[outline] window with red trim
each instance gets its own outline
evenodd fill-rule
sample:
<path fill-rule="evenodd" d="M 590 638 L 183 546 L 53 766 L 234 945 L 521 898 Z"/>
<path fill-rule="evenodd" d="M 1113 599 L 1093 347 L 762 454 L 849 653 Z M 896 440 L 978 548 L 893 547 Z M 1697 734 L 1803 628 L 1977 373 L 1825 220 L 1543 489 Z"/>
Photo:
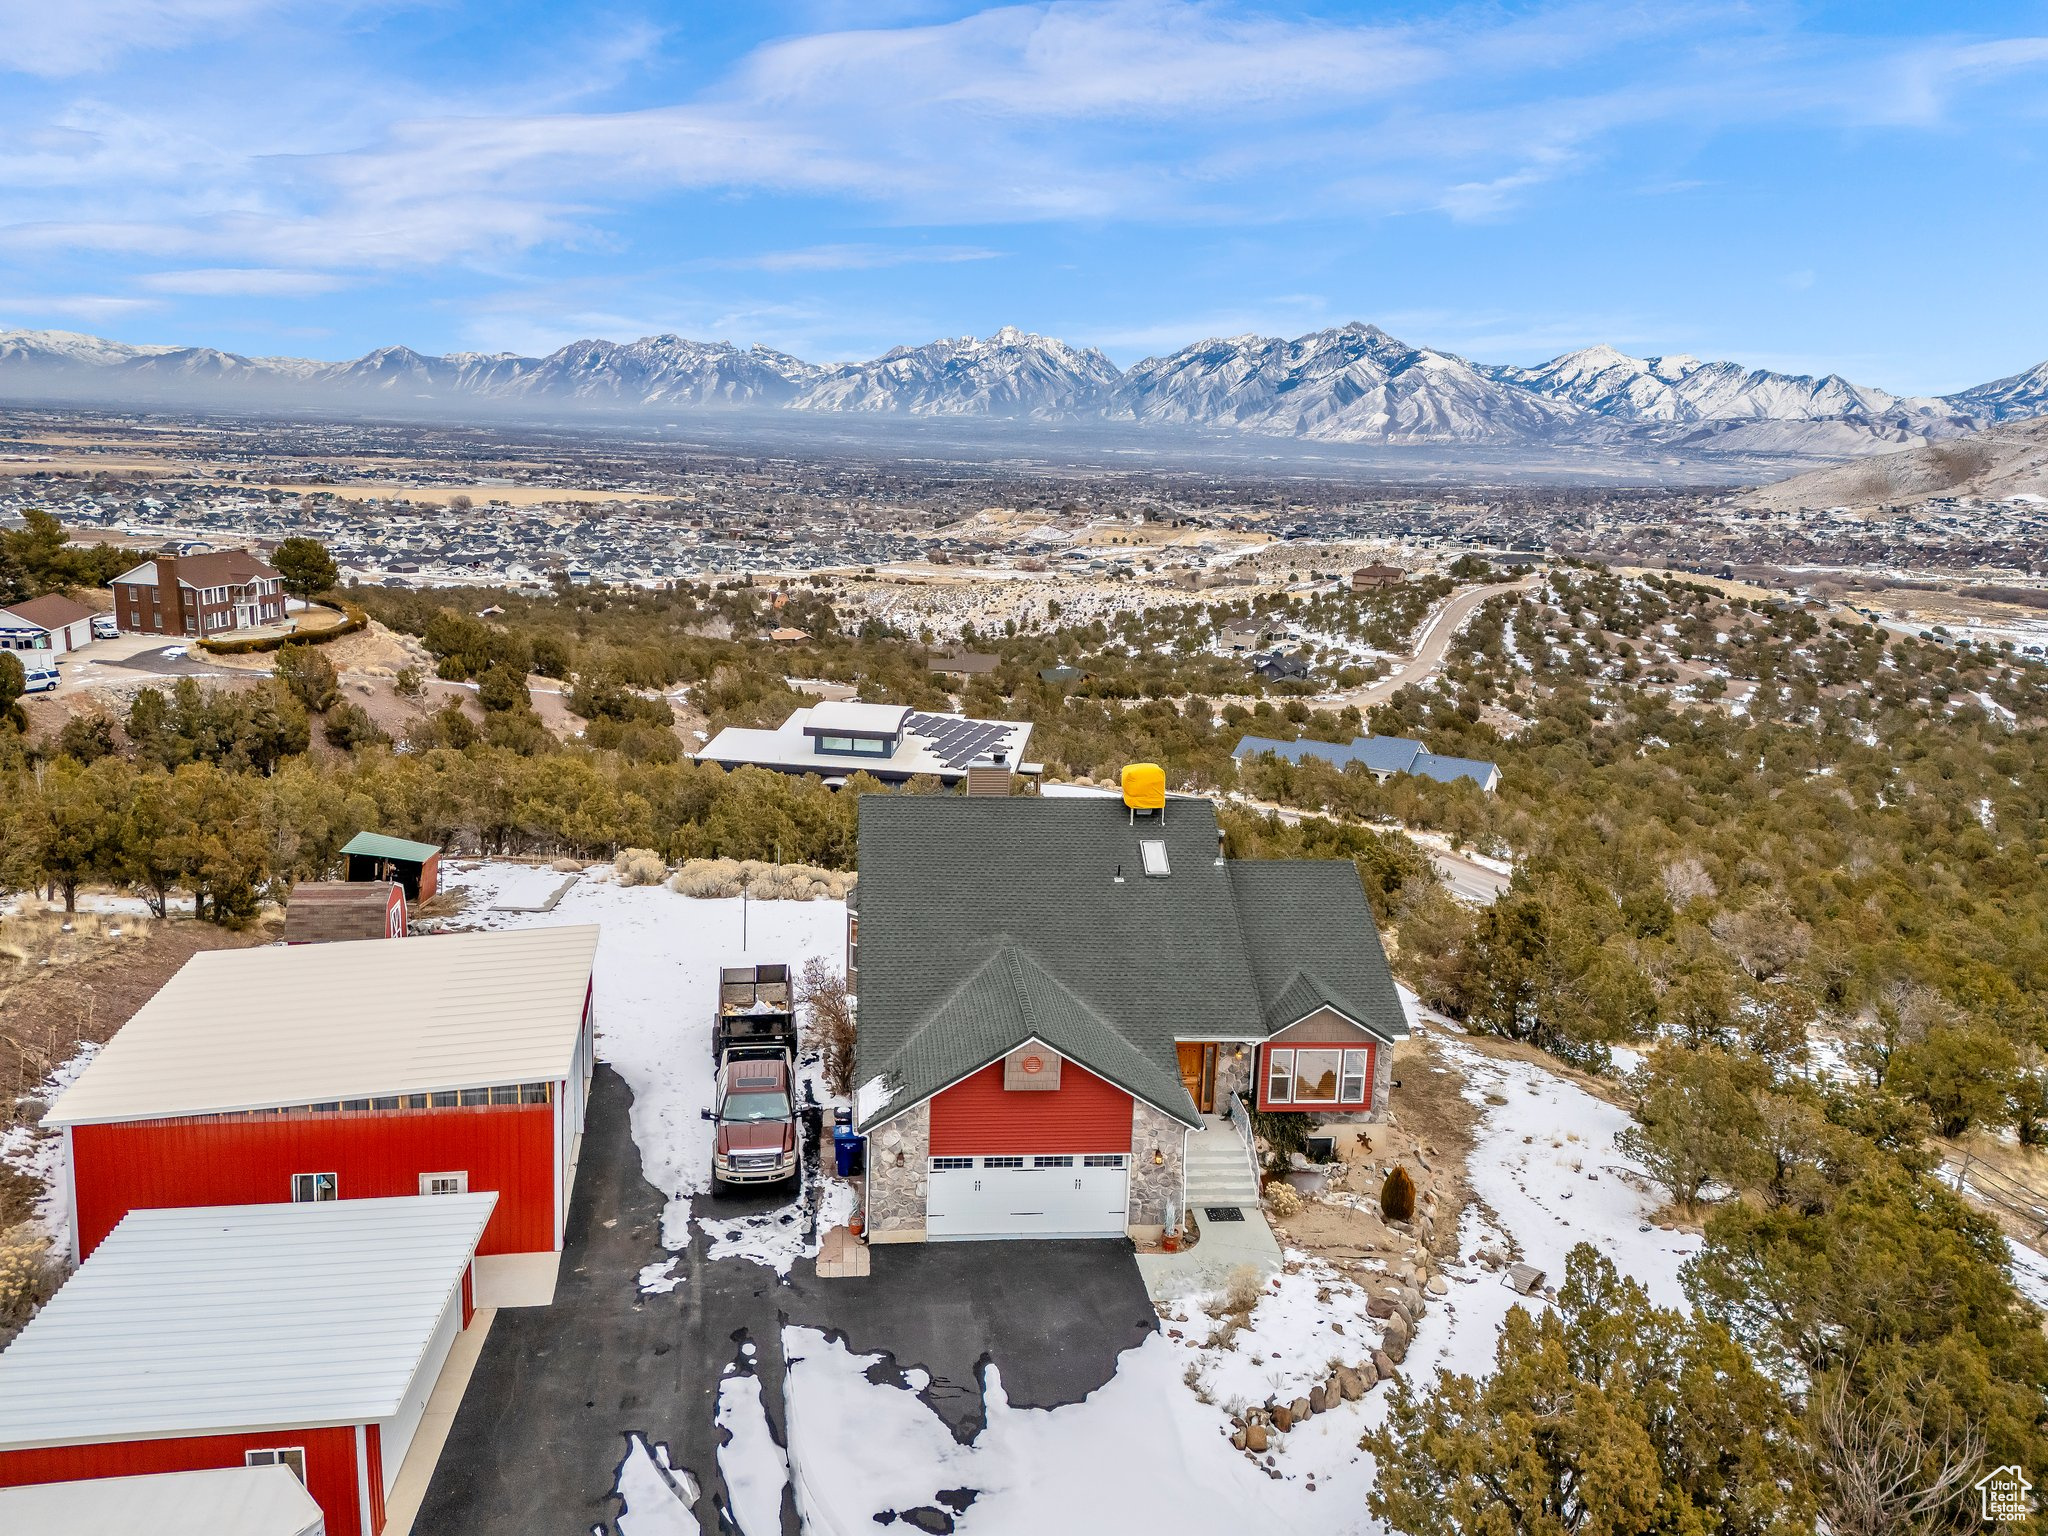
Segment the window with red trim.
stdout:
<path fill-rule="evenodd" d="M 1371 1050 L 1335 1045 L 1307 1045 L 1290 1047 L 1268 1046 L 1266 1052 L 1263 1098 L 1266 1106 L 1303 1109 L 1355 1107 L 1371 1102 Z"/>

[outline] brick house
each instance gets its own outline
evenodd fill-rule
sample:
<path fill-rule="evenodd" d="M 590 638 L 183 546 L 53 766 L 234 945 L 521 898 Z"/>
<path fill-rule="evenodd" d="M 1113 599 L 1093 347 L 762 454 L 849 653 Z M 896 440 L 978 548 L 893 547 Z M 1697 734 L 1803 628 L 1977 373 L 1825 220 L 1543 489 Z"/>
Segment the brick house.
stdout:
<path fill-rule="evenodd" d="M 1152 1238 L 1190 1202 L 1190 1146 L 1241 1135 L 1229 1122 L 1233 1101 L 1329 1121 L 1369 1121 L 1385 1114 L 1393 1043 L 1408 1030 L 1363 889 L 1350 861 L 1226 861 L 1212 804 L 1178 798 L 1147 814 L 1115 798 L 869 797 L 860 801 L 857 1128 L 867 1135 L 866 1224 L 873 1242 L 1024 1236 Z"/>
<path fill-rule="evenodd" d="M 201 638 L 241 629 L 284 623 L 285 599 L 281 574 L 251 550 L 235 550 L 194 556 L 161 555 L 118 576 L 111 584 L 117 621 L 123 632 Z"/>

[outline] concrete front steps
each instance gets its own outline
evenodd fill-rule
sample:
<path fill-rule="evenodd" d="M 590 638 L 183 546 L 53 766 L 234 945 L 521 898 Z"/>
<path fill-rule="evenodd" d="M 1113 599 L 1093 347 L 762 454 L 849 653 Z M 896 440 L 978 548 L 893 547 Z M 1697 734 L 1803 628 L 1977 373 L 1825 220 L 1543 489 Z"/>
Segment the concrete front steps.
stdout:
<path fill-rule="evenodd" d="M 1247 1152 L 1234 1131 L 1225 1125 L 1211 1128 L 1189 1139 L 1187 1146 L 1186 1196 L 1189 1207 L 1199 1213 L 1204 1206 L 1259 1206 L 1259 1194 Z"/>

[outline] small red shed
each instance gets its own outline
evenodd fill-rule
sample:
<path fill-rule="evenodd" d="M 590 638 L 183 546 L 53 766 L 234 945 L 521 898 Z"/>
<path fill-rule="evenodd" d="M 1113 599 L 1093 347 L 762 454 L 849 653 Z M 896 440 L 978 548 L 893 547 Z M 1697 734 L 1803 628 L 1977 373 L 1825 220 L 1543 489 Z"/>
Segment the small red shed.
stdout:
<path fill-rule="evenodd" d="M 396 881 L 355 883 L 302 881 L 295 884 L 288 899 L 282 941 L 288 944 L 405 937 L 409 924 L 404 889 Z"/>
<path fill-rule="evenodd" d="M 88 1257 L 129 1210 L 490 1191 L 500 1197 L 479 1249 L 490 1305 L 542 1304 L 551 1299 L 593 1067 L 592 971 L 598 928 L 584 925 L 426 937 L 414 942 L 355 941 L 205 952 L 193 957 L 112 1039 L 44 1117 L 65 1139 L 74 1257 Z"/>
<path fill-rule="evenodd" d="M 455 1341 L 474 1315 L 473 1258 L 497 1197 L 463 1196 L 130 1212 L 0 1358 L 0 1487 L 234 1467 L 284 1465 L 297 1474 L 322 1511 L 328 1536 L 379 1536 L 386 1507 Z"/>

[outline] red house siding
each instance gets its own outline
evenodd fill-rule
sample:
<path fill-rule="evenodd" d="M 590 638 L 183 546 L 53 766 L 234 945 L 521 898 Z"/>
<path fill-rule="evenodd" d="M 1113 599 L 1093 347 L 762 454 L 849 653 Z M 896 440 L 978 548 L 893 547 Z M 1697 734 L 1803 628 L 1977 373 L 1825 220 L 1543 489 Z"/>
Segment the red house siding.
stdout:
<path fill-rule="evenodd" d="M 1067 1060 L 1062 1064 L 1060 1088 L 1050 1091 L 1014 1091 L 1004 1089 L 1003 1063 L 999 1061 L 933 1096 L 930 1117 L 930 1153 L 936 1156 L 1049 1153 L 1129 1152 L 1132 1145 L 1132 1095 Z"/>
<path fill-rule="evenodd" d="M 365 1426 L 364 1448 L 366 1455 L 366 1476 L 364 1480 L 368 1485 L 372 1532 L 382 1532 L 386 1522 L 386 1501 L 380 1425 L 373 1423 Z M 465 1288 L 468 1283 L 465 1271 Z"/>
<path fill-rule="evenodd" d="M 1260 1045 L 1257 1056 L 1257 1106 L 1261 1111 L 1341 1114 L 1371 1110 L 1376 1076 L 1378 1044 L 1353 1038 L 1346 1040 L 1287 1039 L 1281 1046 Z M 1297 1049 L 1349 1051 L 1365 1050 L 1367 1055 L 1362 1099 L 1328 1103 L 1301 1104 L 1283 1101 L 1275 1102 L 1268 1097 L 1270 1078 L 1269 1053 L 1275 1048 L 1289 1050 Z"/>
<path fill-rule="evenodd" d="M 454 1107 L 426 1110 L 187 1118 L 76 1126 L 71 1131 L 81 1257 L 88 1255 L 130 1209 L 284 1202 L 290 1198 L 293 1173 L 335 1173 L 341 1199 L 417 1195 L 422 1173 L 467 1171 L 470 1192 L 495 1191 L 500 1197 L 479 1247 L 480 1254 L 550 1251 L 554 1248 L 554 1106 L 545 1104 Z"/>
<path fill-rule="evenodd" d="M 136 1440 L 97 1444 L 0 1451 L 0 1488 L 101 1477 L 139 1475 L 242 1466 L 248 1450 L 304 1447 L 307 1490 L 322 1509 L 329 1536 L 356 1536 L 362 1529 L 354 1426 L 345 1426 L 224 1435 Z M 381 1531 L 381 1519 L 372 1529 Z"/>

